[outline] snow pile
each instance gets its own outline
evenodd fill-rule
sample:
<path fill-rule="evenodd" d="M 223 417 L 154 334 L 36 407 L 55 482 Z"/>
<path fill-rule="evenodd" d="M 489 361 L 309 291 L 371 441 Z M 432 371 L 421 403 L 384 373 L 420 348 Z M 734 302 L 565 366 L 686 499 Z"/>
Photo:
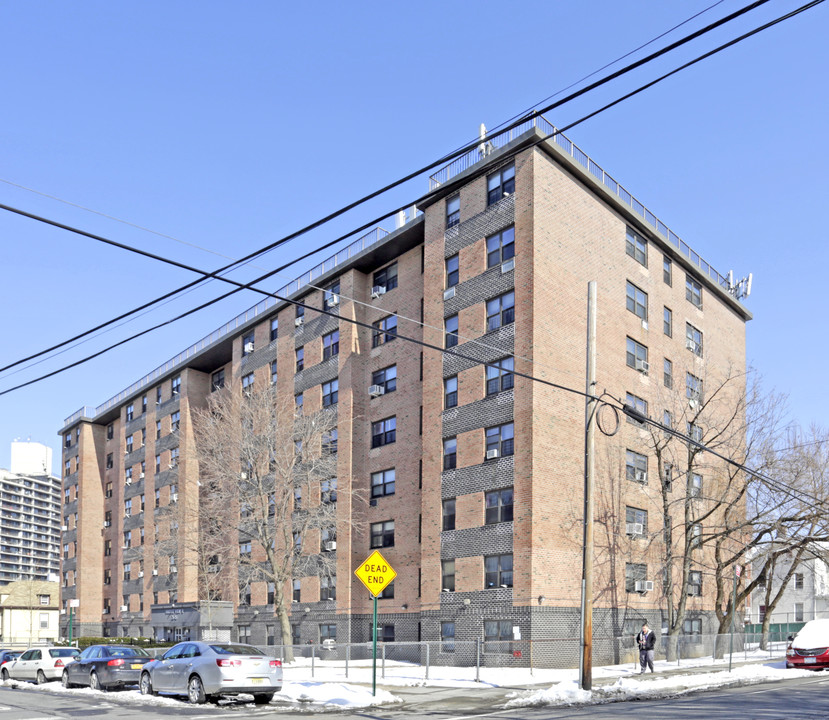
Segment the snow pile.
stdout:
<path fill-rule="evenodd" d="M 290 702 L 329 706 L 336 706 L 342 708 L 363 708 L 378 705 L 397 703 L 402 701 L 387 691 L 377 688 L 376 695 L 372 695 L 370 688 L 341 683 L 326 683 L 303 682 L 299 683 L 285 683 L 282 692 L 276 695 L 276 700 L 285 700 Z"/>
<path fill-rule="evenodd" d="M 549 705 L 569 705 L 614 702 L 647 698 L 671 697 L 698 690 L 747 685 L 810 675 L 810 671 L 797 671 L 766 665 L 748 665 L 727 671 L 658 677 L 651 675 L 641 679 L 635 676 L 621 677 L 613 684 L 595 687 L 590 691 L 580 690 L 577 681 L 560 682 L 547 689 L 519 694 L 513 694 L 507 703 L 506 708 L 529 707 Z"/>

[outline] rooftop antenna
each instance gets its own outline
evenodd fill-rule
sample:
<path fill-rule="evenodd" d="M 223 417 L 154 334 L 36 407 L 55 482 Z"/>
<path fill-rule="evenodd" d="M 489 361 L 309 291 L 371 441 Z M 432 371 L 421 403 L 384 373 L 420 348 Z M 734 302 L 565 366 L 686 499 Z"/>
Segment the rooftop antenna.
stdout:
<path fill-rule="evenodd" d="M 486 140 L 487 131 L 486 130 L 485 124 L 481 123 L 479 129 L 479 134 L 480 144 L 478 147 L 480 157 L 483 158 L 490 154 L 494 150 L 492 143 Z"/>

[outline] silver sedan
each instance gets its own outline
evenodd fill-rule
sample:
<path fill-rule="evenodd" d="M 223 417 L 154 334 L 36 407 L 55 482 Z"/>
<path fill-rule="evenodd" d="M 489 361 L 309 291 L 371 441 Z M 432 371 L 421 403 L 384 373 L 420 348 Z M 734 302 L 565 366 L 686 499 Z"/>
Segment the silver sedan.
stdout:
<path fill-rule="evenodd" d="M 160 658 L 145 664 L 140 676 L 140 690 L 143 695 L 154 695 L 160 692 L 179 695 L 186 695 L 191 703 L 202 703 L 226 695 L 253 694 L 255 704 L 265 704 L 271 701 L 273 695 L 281 690 L 283 677 L 281 660 L 269 656 L 254 646 L 236 643 L 216 643 L 186 641 L 173 646 Z"/>

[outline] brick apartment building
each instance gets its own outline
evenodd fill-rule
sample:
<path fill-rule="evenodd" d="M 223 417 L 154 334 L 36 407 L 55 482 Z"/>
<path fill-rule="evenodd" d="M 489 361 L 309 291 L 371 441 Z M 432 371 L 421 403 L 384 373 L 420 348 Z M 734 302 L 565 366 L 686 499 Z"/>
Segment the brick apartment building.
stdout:
<path fill-rule="evenodd" d="M 487 640 L 537 639 L 577 637 L 580 596 L 585 398 L 515 375 L 513 371 L 579 390 L 584 388 L 588 281 L 598 281 L 598 386 L 660 420 L 670 391 L 686 405 L 706 377 L 745 371 L 745 323 L 751 316 L 735 297 L 734 287 L 563 136 L 544 140 L 552 128 L 541 118 L 474 151 L 433 176 L 431 192 L 416 205 L 420 213 L 389 234 L 371 233 L 282 290 L 309 309 L 270 299 L 260 303 L 97 408 L 82 408 L 64 424 L 64 514 L 63 603 L 78 598 L 76 633 L 194 637 L 200 630 L 196 569 L 167 557 L 154 538 L 154 520 L 166 505 L 200 493 L 190 413 L 217 387 L 276 381 L 279 393 L 302 394 L 305 408 L 317 409 L 334 382 L 338 391 L 338 487 L 341 500 L 352 488 L 364 491 L 366 502 L 338 505 L 366 522 L 337 528 L 337 585 L 323 587 L 317 577 L 296 578 L 289 589 L 295 643 L 369 640 L 371 601 L 352 571 L 377 546 L 399 575 L 379 602 L 381 640 L 412 640 Z M 622 418 L 614 435 L 597 435 L 597 543 L 595 633 L 619 636 L 645 616 L 658 628 L 664 613 L 658 555 L 661 520 L 652 512 L 661 497 L 662 468 L 648 454 L 647 431 Z M 261 644 L 277 642 L 277 623 L 264 586 L 252 588 L 249 604 L 232 597 L 224 628 L 232 637 Z M 689 601 L 691 633 L 708 626 L 712 584 L 702 582 Z M 393 331 L 461 354 L 444 354 L 383 333 Z M 717 483 L 716 465 L 706 469 L 707 488 Z M 372 325 L 374 331 L 350 323 L 350 318 Z"/>

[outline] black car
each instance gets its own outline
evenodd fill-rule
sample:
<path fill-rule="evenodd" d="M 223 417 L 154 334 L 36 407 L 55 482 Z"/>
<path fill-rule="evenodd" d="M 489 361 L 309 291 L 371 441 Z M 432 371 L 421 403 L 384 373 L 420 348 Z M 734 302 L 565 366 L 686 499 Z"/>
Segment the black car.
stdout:
<path fill-rule="evenodd" d="M 83 685 L 88 685 L 95 690 L 104 690 L 138 684 L 143 665 L 153 659 L 144 649 L 122 645 L 92 645 L 85 649 L 75 662 L 68 664 L 64 670 L 61 679 L 63 686 L 67 688 Z"/>

